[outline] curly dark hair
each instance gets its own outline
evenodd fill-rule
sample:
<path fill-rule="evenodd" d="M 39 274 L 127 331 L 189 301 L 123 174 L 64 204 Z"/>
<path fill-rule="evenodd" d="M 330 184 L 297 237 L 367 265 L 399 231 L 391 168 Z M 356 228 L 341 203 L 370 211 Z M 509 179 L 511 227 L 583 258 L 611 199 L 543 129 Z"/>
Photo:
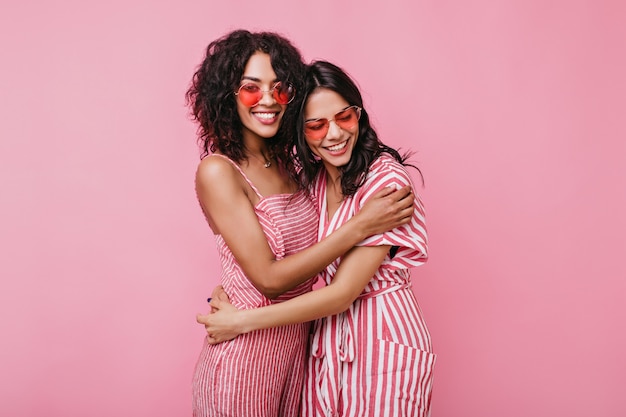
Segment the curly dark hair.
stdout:
<path fill-rule="evenodd" d="M 299 50 L 287 39 L 277 33 L 269 32 L 252 32 L 245 30 L 235 30 L 212 42 L 207 47 L 205 57 L 193 76 L 191 85 L 186 94 L 186 101 L 191 110 L 192 119 L 198 123 L 198 141 L 201 148 L 201 158 L 218 151 L 239 163 L 246 159 L 245 150 L 243 146 L 242 124 L 238 115 L 234 93 L 238 87 L 246 65 L 250 57 L 258 51 L 269 54 L 273 69 L 280 81 L 293 83 L 296 91 L 296 99 L 288 105 L 276 136 L 268 140 L 269 153 L 288 174 L 295 178 L 295 171 L 292 154 L 297 111 L 300 106 L 306 68 Z"/>
<path fill-rule="evenodd" d="M 382 153 L 387 153 L 404 166 L 410 166 L 418 170 L 421 177 L 421 171 L 415 166 L 406 162 L 413 153 L 409 152 L 402 155 L 396 150 L 383 143 L 370 123 L 368 113 L 364 108 L 361 94 L 356 84 L 348 74 L 338 66 L 326 61 L 314 61 L 308 66 L 303 99 L 300 106 L 300 114 L 303 115 L 308 96 L 318 88 L 326 88 L 339 94 L 351 105 L 355 105 L 361 108 L 358 139 L 355 144 L 350 161 L 340 168 L 342 193 L 345 197 L 354 195 L 358 188 L 364 183 L 371 164 Z M 297 136 L 296 151 L 301 168 L 300 175 L 300 181 L 305 188 L 310 189 L 323 162 L 313 154 L 307 144 L 304 134 L 304 117 L 299 117 L 297 123 Z"/>

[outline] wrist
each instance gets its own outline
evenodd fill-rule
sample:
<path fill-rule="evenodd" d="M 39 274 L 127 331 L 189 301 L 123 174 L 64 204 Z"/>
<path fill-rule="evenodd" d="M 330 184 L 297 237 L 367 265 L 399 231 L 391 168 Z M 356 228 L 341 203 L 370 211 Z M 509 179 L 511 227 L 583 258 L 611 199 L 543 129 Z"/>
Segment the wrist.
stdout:
<path fill-rule="evenodd" d="M 358 214 L 349 219 L 346 225 L 351 225 L 352 229 L 350 235 L 358 237 L 357 242 L 361 241 L 368 237 L 367 230 L 367 224 L 361 220 Z"/>
<path fill-rule="evenodd" d="M 236 313 L 235 319 L 235 324 L 236 330 L 238 334 L 243 334 L 251 332 L 253 329 L 250 323 L 251 322 L 250 317 L 250 310 L 241 310 Z"/>

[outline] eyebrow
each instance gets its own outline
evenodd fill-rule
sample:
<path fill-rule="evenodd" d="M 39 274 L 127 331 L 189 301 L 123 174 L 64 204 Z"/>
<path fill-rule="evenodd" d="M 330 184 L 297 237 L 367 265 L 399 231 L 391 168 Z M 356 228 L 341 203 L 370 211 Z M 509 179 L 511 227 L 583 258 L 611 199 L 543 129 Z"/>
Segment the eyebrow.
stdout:
<path fill-rule="evenodd" d="M 260 79 L 252 76 L 247 76 L 243 75 L 241 81 L 247 80 L 257 82 L 262 82 Z M 277 78 L 273 80 L 272 83 L 274 83 L 278 82 L 278 80 Z"/>

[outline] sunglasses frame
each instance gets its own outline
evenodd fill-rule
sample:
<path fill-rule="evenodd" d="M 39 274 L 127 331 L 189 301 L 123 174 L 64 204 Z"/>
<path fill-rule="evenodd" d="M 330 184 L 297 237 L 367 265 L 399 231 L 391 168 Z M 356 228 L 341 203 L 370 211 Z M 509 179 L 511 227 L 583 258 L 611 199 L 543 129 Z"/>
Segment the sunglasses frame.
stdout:
<path fill-rule="evenodd" d="M 252 105 L 245 105 L 251 108 L 257 106 L 262 99 L 265 93 L 271 93 L 273 98 L 277 103 L 282 105 L 286 105 L 292 102 L 295 98 L 296 92 L 295 88 L 292 83 L 286 82 L 278 81 L 272 85 L 272 87 L 268 90 L 262 90 L 258 85 L 253 82 L 247 82 L 241 85 L 238 89 L 234 94 L 235 96 L 239 96 L 243 87 L 249 86 L 253 86 L 258 88 L 259 97 L 257 101 Z M 279 92 L 278 88 L 284 84 L 294 92 L 286 103 L 281 103 L 278 98 Z"/>
<path fill-rule="evenodd" d="M 321 118 L 309 120 L 304 122 L 304 135 L 308 138 L 312 140 L 316 140 L 321 141 L 327 135 L 330 127 L 330 121 L 334 122 L 340 129 L 347 130 L 352 128 L 356 125 L 358 125 L 362 112 L 362 108 L 356 105 L 351 105 L 336 113 L 332 119 Z M 356 113 L 357 117 L 357 121 L 355 125 L 348 127 L 344 127 L 336 121 L 337 115 L 338 115 L 350 109 L 354 109 Z M 320 138 L 313 137 L 306 133 L 306 127 L 307 123 L 314 122 L 319 122 L 323 120 L 325 120 L 324 126 L 324 134 Z"/>

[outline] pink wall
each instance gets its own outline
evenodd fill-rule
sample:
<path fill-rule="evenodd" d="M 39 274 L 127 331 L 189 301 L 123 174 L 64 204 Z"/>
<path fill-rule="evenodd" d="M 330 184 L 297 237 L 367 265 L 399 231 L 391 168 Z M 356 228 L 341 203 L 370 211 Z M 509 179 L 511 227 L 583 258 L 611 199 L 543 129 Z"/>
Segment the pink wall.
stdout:
<path fill-rule="evenodd" d="M 403 2 L 308 2 L 295 8 L 294 1 L 244 5 L 239 2 L 162 2 L 113 0 L 90 5 L 77 1 L 3 6 L 0 15 L 1 72 L 0 83 L 0 274 L 1 278 L 0 407 L 1 416 L 190 416 L 190 378 L 204 332 L 194 321 L 218 273 L 213 242 L 195 201 L 192 178 L 198 158 L 193 126 L 187 119 L 182 95 L 208 41 L 236 27 L 279 30 L 292 38 L 308 58 L 328 58 L 345 67 L 358 79 L 382 137 L 393 146 L 418 150 L 417 160 L 425 174 L 432 261 L 415 273 L 416 289 L 431 328 L 438 357 L 433 405 L 433 417 L 618 416 L 626 415 L 624 337 L 626 169 L 624 2 L 546 0 Z"/>

